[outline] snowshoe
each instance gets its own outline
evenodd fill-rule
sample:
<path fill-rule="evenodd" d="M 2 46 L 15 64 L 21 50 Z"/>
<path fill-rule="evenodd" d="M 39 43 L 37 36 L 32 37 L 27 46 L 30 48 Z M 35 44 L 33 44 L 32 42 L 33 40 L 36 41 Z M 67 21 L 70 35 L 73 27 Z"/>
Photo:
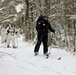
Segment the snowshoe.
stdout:
<path fill-rule="evenodd" d="M 49 59 L 49 54 L 47 53 L 45 55 L 47 60 L 48 57 Z"/>
<path fill-rule="evenodd" d="M 35 52 L 35 56 L 39 55 L 38 54 L 38 52 Z"/>
<path fill-rule="evenodd" d="M 7 48 L 11 48 L 8 44 L 7 47 Z"/>
<path fill-rule="evenodd" d="M 61 60 L 61 57 L 59 57 L 58 60 Z"/>
<path fill-rule="evenodd" d="M 46 59 L 49 58 L 49 54 L 46 54 Z"/>
<path fill-rule="evenodd" d="M 13 46 L 13 48 L 18 48 L 15 46 Z"/>

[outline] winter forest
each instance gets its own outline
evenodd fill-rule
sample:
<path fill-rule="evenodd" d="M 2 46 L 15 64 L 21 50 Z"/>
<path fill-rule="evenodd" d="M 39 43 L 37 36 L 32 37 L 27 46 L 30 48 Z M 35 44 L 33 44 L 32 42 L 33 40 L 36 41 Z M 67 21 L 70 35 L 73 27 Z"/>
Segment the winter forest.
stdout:
<path fill-rule="evenodd" d="M 48 46 L 51 45 L 53 45 L 60 48 L 67 48 L 68 51 L 72 51 L 75 52 L 76 50 L 75 43 L 76 39 L 75 34 L 76 36 L 76 29 L 75 31 L 76 25 L 76 14 L 75 16 L 76 10 L 76 0 L 0 0 L 0 24 L 2 21 L 7 23 L 7 25 L 10 21 L 14 21 L 16 26 L 22 28 L 23 30 L 24 35 L 25 37 L 25 41 L 30 41 L 28 40 L 32 41 L 34 40 L 36 33 L 35 29 L 36 21 L 37 18 L 41 13 L 47 15 L 49 18 L 49 20 L 52 26 L 55 30 L 56 34 L 55 32 L 55 35 L 51 33 L 49 33 L 49 37 L 48 37 L 49 39 Z"/>
<path fill-rule="evenodd" d="M 0 75 L 76 75 L 76 38 L 76 0 L 0 0 Z M 47 60 L 45 57 L 46 56 L 42 56 L 46 53 L 43 54 L 43 50 L 44 48 L 41 42 L 41 45 L 38 56 L 35 57 L 34 53 L 34 49 L 37 42 L 37 33 L 36 28 L 37 20 L 40 15 L 41 14 L 46 15 L 50 24 L 55 31 L 55 33 L 53 33 L 49 31 L 48 34 L 48 48 L 49 56 Z M 19 33 L 14 31 L 14 32 L 13 35 L 10 31 L 10 33 L 12 36 L 16 35 L 15 37 L 16 37 L 14 41 L 12 41 L 13 45 L 14 46 L 9 47 L 9 45 L 7 45 L 9 40 L 9 37 L 12 37 L 10 36 L 8 36 L 9 30 L 6 34 L 6 38 L 4 37 L 2 38 L 6 39 L 2 44 L 1 39 L 1 29 L 2 23 L 5 23 L 5 25 L 9 26 L 10 22 L 11 23 L 14 22 L 16 28 L 21 30 L 19 30 Z M 15 49 L 14 45 L 18 46 Z M 16 44 L 14 44 L 14 42 L 16 39 Z M 15 30 L 15 28 L 13 29 L 14 30 Z"/>

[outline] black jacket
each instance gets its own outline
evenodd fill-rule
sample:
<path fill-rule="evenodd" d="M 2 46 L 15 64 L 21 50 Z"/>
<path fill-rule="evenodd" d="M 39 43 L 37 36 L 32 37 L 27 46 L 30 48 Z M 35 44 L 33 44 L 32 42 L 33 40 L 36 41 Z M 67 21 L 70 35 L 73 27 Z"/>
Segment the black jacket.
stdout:
<path fill-rule="evenodd" d="M 49 20 L 45 20 L 41 19 L 43 20 L 38 20 L 37 22 L 36 29 L 39 34 L 47 34 L 48 32 L 49 29 L 50 31 L 55 33 L 55 30 L 53 29 L 48 21 Z"/>

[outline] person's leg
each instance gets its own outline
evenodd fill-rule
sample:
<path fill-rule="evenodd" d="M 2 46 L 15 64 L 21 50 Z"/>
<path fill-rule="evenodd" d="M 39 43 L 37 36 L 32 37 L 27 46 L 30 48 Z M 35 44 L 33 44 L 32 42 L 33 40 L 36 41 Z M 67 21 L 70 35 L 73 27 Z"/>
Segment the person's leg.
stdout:
<path fill-rule="evenodd" d="M 37 40 L 38 38 L 37 43 L 34 50 L 35 54 L 37 52 L 38 54 L 39 50 L 42 40 L 42 36 L 43 35 L 39 34 L 38 33 Z"/>
<path fill-rule="evenodd" d="M 1 32 L 1 43 L 3 43 L 4 35 L 2 31 Z"/>
<path fill-rule="evenodd" d="M 7 40 L 7 35 L 5 30 L 3 36 L 4 38 L 3 39 L 5 43 Z"/>
<path fill-rule="evenodd" d="M 7 37 L 7 47 L 10 47 L 11 37 L 10 32 Z"/>
<path fill-rule="evenodd" d="M 47 44 L 48 40 L 48 34 L 46 34 L 43 38 L 42 42 L 43 40 L 43 53 L 46 54 L 48 53 L 48 48 Z"/>
<path fill-rule="evenodd" d="M 12 36 L 12 47 L 15 48 L 15 36 Z"/>

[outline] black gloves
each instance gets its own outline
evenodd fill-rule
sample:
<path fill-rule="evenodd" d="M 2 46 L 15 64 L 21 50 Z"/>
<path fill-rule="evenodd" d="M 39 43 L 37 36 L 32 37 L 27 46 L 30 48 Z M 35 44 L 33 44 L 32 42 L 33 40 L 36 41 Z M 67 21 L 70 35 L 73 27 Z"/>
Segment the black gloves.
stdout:
<path fill-rule="evenodd" d="M 9 30 L 8 29 L 6 34 L 8 35 L 9 34 Z"/>
<path fill-rule="evenodd" d="M 52 32 L 55 33 L 55 30 Z"/>
<path fill-rule="evenodd" d="M 7 30 L 7 33 L 9 33 L 9 30 Z"/>
<path fill-rule="evenodd" d="M 14 32 L 17 34 L 19 32 Z"/>

